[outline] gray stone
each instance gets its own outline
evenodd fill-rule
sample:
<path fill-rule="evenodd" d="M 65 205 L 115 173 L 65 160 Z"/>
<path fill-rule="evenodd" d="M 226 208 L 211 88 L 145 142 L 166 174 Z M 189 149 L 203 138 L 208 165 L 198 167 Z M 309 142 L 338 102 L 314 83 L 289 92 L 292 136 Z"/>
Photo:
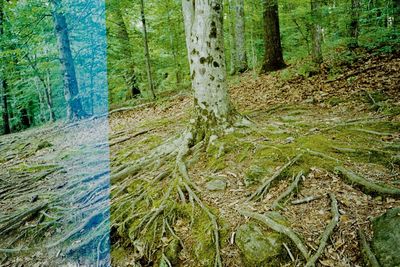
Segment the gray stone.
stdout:
<path fill-rule="evenodd" d="M 213 179 L 206 184 L 206 188 L 210 191 L 216 191 L 225 190 L 227 186 L 227 182 L 221 179 Z"/>
<path fill-rule="evenodd" d="M 385 267 L 400 266 L 400 208 L 394 208 L 389 210 L 384 214 L 374 219 L 373 224 L 373 237 L 371 242 L 371 246 L 375 255 L 381 266 Z"/>
<path fill-rule="evenodd" d="M 282 254 L 282 237 L 279 233 L 273 232 L 263 232 L 256 224 L 250 223 L 239 226 L 237 230 L 235 242 L 241 251 L 245 261 L 246 266 L 274 266 L 278 257 Z"/>

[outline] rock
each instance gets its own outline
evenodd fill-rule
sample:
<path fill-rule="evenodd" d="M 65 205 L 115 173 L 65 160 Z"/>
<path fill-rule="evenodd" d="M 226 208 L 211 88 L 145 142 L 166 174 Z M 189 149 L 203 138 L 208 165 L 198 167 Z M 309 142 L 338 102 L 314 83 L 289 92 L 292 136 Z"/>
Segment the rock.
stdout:
<path fill-rule="evenodd" d="M 279 262 L 277 260 L 283 250 L 282 240 L 283 238 L 281 234 L 274 232 L 263 232 L 257 225 L 253 223 L 248 223 L 240 226 L 237 230 L 235 241 L 236 244 L 240 249 L 245 260 L 246 266 L 273 266 Z"/>
<path fill-rule="evenodd" d="M 394 208 L 389 210 L 384 214 L 378 217 L 373 220 L 373 237 L 371 241 L 371 246 L 375 255 L 381 266 L 386 267 L 396 266 L 400 266 L 400 208 Z"/>
<path fill-rule="evenodd" d="M 206 186 L 207 190 L 212 191 L 216 191 L 225 190 L 227 186 L 227 182 L 221 179 L 214 179 L 207 183 Z"/>

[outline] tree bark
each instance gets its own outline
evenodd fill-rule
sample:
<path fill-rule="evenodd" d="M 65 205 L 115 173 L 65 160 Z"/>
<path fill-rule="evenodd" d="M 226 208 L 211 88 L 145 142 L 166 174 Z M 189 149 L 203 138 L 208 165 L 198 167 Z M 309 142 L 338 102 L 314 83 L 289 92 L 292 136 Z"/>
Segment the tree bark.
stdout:
<path fill-rule="evenodd" d="M 1 84 L 1 94 L 3 113 L 2 112 L 3 124 L 3 130 L 4 134 L 8 134 L 12 132 L 11 131 L 9 116 L 8 105 L 7 93 L 8 86 L 5 74 L 3 69 L 3 73 L 1 73 L 1 78 L 0 76 Z M 0 38 L 3 39 L 4 31 L 4 0 L 0 0 Z M 4 60 L 3 58 L 1 64 L 5 64 Z"/>
<path fill-rule="evenodd" d="M 230 62 L 230 70 L 229 74 L 231 75 L 235 75 L 237 70 L 236 61 L 236 55 L 237 55 L 236 51 L 235 32 L 235 21 L 233 15 L 233 3 L 231 3 L 235 0 L 229 0 L 228 3 L 228 7 L 229 27 L 229 42 Z"/>
<path fill-rule="evenodd" d="M 264 38 L 265 52 L 263 65 L 261 71 L 265 73 L 272 71 L 278 70 L 287 67 L 283 59 L 280 32 L 279 19 L 278 4 L 277 0 L 264 0 Z"/>
<path fill-rule="evenodd" d="M 187 47 L 192 81 L 192 86 L 194 91 L 195 119 L 191 121 L 194 125 L 195 131 L 194 141 L 202 140 L 213 134 L 217 134 L 222 129 L 226 129 L 233 121 L 234 113 L 230 101 L 227 89 L 223 31 L 223 7 L 222 0 L 182 0 Z"/>
<path fill-rule="evenodd" d="M 322 41 L 322 28 L 320 24 L 320 20 L 322 19 L 321 12 L 321 4 L 320 0 L 311 0 L 311 13 L 313 25 L 312 26 L 312 56 L 313 62 L 317 64 L 321 64 L 323 62 L 322 47 L 321 49 Z"/>
<path fill-rule="evenodd" d="M 154 84 L 152 76 L 151 65 L 150 54 L 148 44 L 148 37 L 147 32 L 145 15 L 144 8 L 144 0 L 141 0 L 141 16 L 143 29 L 144 39 L 144 49 L 146 60 L 146 67 L 148 79 L 149 87 L 149 91 L 151 98 L 155 99 L 156 97 L 154 90 Z"/>
<path fill-rule="evenodd" d="M 236 0 L 236 21 L 235 26 L 236 26 L 235 30 L 236 48 L 236 53 L 237 69 L 239 73 L 242 73 L 248 69 L 247 55 L 246 51 L 245 30 L 245 25 L 244 4 L 244 0 Z"/>
<path fill-rule="evenodd" d="M 349 29 L 350 40 L 348 45 L 349 49 L 353 49 L 358 47 L 359 26 L 359 12 L 360 4 L 359 0 L 351 0 L 351 13 L 350 11 L 351 19 Z"/>
<path fill-rule="evenodd" d="M 62 71 L 64 76 L 64 94 L 67 104 L 67 118 L 70 120 L 80 119 L 86 117 L 87 115 L 84 111 L 82 105 L 81 100 L 79 96 L 79 89 L 76 74 L 74 62 L 72 55 L 69 36 L 68 27 L 65 16 L 60 10 L 62 7 L 61 0 L 52 0 L 53 8 L 52 13 L 52 17 L 53 17 L 60 55 L 60 59 Z"/>

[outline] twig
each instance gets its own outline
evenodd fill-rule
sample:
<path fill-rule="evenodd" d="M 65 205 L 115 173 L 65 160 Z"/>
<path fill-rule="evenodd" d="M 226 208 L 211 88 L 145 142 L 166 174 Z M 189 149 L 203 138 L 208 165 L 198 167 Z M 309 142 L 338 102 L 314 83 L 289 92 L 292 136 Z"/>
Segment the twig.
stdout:
<path fill-rule="evenodd" d="M 334 195 L 335 194 L 330 193 L 329 195 L 331 199 L 331 205 L 332 219 L 322 234 L 320 244 L 316 253 L 308 260 L 306 265 L 304 266 L 308 267 L 315 266 L 315 264 L 318 259 L 322 254 L 333 231 L 339 221 L 339 214 L 337 201 Z"/>
<path fill-rule="evenodd" d="M 304 198 L 296 200 L 295 200 L 290 203 L 293 205 L 297 205 L 311 202 L 315 200 L 321 199 L 321 196 L 309 196 Z"/>
<path fill-rule="evenodd" d="M 267 225 L 268 227 L 277 232 L 284 234 L 290 238 L 297 247 L 302 254 L 305 259 L 308 260 L 309 258 L 309 253 L 307 248 L 293 230 L 283 225 L 278 223 L 266 215 L 262 215 L 257 213 L 245 210 L 238 210 L 238 211 L 241 215 L 253 218 Z"/>

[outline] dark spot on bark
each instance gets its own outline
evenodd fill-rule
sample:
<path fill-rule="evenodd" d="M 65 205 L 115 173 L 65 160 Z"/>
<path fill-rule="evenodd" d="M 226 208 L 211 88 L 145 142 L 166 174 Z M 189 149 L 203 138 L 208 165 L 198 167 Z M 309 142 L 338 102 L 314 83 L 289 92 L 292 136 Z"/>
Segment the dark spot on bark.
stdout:
<path fill-rule="evenodd" d="M 217 36 L 217 30 L 215 21 L 212 21 L 211 24 L 211 30 L 209 36 L 209 38 L 216 38 Z"/>
<path fill-rule="evenodd" d="M 213 81 L 215 80 L 215 77 L 212 75 L 210 75 L 210 80 Z"/>
<path fill-rule="evenodd" d="M 217 68 L 220 66 L 218 62 L 214 61 L 213 64 L 214 67 Z"/>
<path fill-rule="evenodd" d="M 221 9 L 221 5 L 217 3 L 215 3 L 213 7 L 213 9 L 217 12 L 219 12 Z"/>
<path fill-rule="evenodd" d="M 206 58 L 205 57 L 201 57 L 200 59 L 200 63 L 203 64 L 206 62 Z"/>
<path fill-rule="evenodd" d="M 220 49 L 220 47 L 216 47 L 216 51 L 219 51 Z"/>
<path fill-rule="evenodd" d="M 191 64 L 193 64 L 193 59 L 190 59 Z"/>
<path fill-rule="evenodd" d="M 191 76 L 192 80 L 193 78 L 194 80 L 196 73 L 194 70 Z"/>
<path fill-rule="evenodd" d="M 201 68 L 200 70 L 200 74 L 203 75 L 205 74 L 206 70 L 205 68 Z"/>
<path fill-rule="evenodd" d="M 207 45 L 210 49 L 211 47 L 211 43 L 207 41 Z"/>

